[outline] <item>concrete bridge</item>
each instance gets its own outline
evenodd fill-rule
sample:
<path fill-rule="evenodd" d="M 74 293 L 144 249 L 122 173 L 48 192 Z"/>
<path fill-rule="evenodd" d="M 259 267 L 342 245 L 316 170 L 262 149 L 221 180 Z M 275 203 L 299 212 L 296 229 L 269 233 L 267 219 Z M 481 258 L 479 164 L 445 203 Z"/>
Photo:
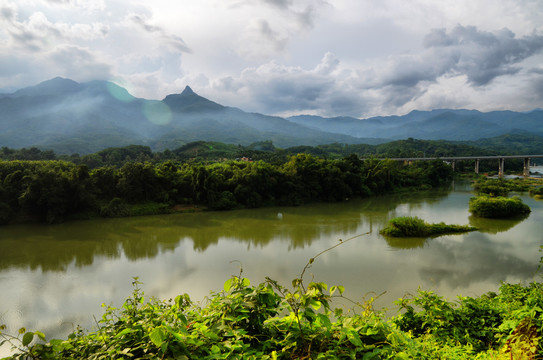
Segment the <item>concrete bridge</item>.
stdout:
<path fill-rule="evenodd" d="M 499 160 L 499 166 L 498 173 L 499 177 L 503 177 L 504 173 L 504 167 L 506 159 L 523 159 L 524 163 L 523 174 L 526 178 L 530 173 L 530 163 L 531 159 L 538 158 L 543 158 L 543 155 L 499 155 L 497 156 L 476 156 L 454 157 L 422 157 L 414 158 L 416 157 L 408 158 L 387 158 L 390 160 L 407 162 L 409 163 L 415 161 L 421 161 L 442 160 L 450 163 L 454 171 L 457 160 L 458 161 L 467 160 L 475 160 L 475 173 L 479 174 L 479 165 L 481 160 Z"/>

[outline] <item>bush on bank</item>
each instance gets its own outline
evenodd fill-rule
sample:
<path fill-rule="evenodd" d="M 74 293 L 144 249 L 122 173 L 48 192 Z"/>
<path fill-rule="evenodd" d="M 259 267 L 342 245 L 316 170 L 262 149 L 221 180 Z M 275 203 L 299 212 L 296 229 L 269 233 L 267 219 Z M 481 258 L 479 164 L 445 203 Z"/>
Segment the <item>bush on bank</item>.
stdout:
<path fill-rule="evenodd" d="M 473 185 L 474 189 L 478 195 L 486 195 L 491 197 L 502 196 L 506 197 L 511 192 L 522 192 L 529 191 L 530 187 L 528 183 L 522 179 L 505 179 L 501 178 L 497 179 L 490 179 L 484 178 L 476 181 Z"/>
<path fill-rule="evenodd" d="M 417 217 L 398 217 L 389 220 L 389 225 L 380 231 L 381 235 L 396 237 L 426 237 L 467 232 L 477 230 L 475 227 L 459 225 L 448 225 L 443 222 L 436 224 L 430 224 Z"/>
<path fill-rule="evenodd" d="M 486 218 L 507 218 L 511 217 L 524 216 L 530 213 L 531 211 L 530 207 L 522 202 L 522 200 L 517 196 L 510 198 L 498 196 L 499 197 L 479 196 L 470 199 L 469 204 L 469 210 L 474 215 Z"/>

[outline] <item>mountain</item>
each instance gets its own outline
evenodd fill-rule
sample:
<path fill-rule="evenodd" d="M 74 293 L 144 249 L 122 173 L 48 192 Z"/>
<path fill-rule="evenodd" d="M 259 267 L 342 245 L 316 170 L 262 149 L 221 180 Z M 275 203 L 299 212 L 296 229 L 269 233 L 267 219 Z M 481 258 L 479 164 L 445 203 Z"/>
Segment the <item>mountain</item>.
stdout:
<path fill-rule="evenodd" d="M 148 145 L 157 150 L 176 147 L 193 141 L 204 140 L 247 145 L 256 141 L 272 140 L 276 145 L 284 147 L 301 144 L 312 145 L 335 142 L 348 143 L 358 143 L 364 140 L 347 135 L 324 132 L 306 127 L 277 117 L 245 112 L 239 109 L 223 106 L 198 95 L 188 86 L 180 93 L 166 96 L 162 101 L 141 99 L 132 96 L 123 88 L 108 81 L 95 81 L 80 83 L 67 79 L 55 78 L 0 97 L 0 146 L 16 148 L 35 146 L 54 150 L 58 153 L 92 153 L 108 147 L 114 147 L 136 144 Z"/>
<path fill-rule="evenodd" d="M 332 143 L 351 144 L 379 144 L 391 140 L 411 138 L 434 140 L 474 140 L 499 136 L 506 134 L 543 135 L 543 110 L 539 109 L 529 112 L 498 111 L 485 113 L 474 110 L 460 110 L 440 109 L 429 111 L 414 111 L 402 116 L 384 116 L 361 119 L 350 117 L 340 117 L 328 118 L 304 115 L 285 118 L 245 112 L 240 109 L 219 104 L 196 94 L 188 85 L 181 93 L 168 95 L 162 100 L 150 100 L 134 97 L 125 89 L 111 82 L 103 81 L 93 81 L 81 83 L 59 77 L 7 94 L 0 94 L 0 147 L 18 148 L 35 146 L 44 149 L 51 149 L 60 154 L 71 153 L 88 154 L 110 147 L 120 147 L 133 144 L 150 146 L 154 150 L 174 149 L 185 144 L 200 140 L 247 145 L 258 142 L 271 140 L 274 145 L 282 148 L 303 145 L 313 146 Z"/>
<path fill-rule="evenodd" d="M 360 137 L 398 139 L 413 138 L 431 140 L 474 140 L 499 136 L 509 133 L 543 135 L 543 111 L 539 109 L 530 112 L 496 111 L 484 113 L 476 110 L 461 110 L 439 109 L 430 111 L 413 111 L 403 116 L 374 117 L 366 119 L 360 119 L 345 117 L 326 118 L 306 115 L 289 117 L 287 120 L 318 130 Z"/>

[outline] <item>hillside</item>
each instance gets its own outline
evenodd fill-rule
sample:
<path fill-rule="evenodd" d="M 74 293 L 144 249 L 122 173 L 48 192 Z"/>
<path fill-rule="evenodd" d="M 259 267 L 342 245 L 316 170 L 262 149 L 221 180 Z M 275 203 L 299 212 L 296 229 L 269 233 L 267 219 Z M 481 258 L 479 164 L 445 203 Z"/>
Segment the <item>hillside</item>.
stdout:
<path fill-rule="evenodd" d="M 188 86 L 179 94 L 168 95 L 161 101 L 136 98 L 114 83 L 103 81 L 80 83 L 67 79 L 57 78 L 0 97 L 0 146 L 16 148 L 36 146 L 53 150 L 58 153 L 92 153 L 108 147 L 135 144 L 148 145 L 157 150 L 176 147 L 193 141 L 204 140 L 247 145 L 256 141 L 272 140 L 280 146 L 290 146 L 300 144 L 316 145 L 333 142 L 358 143 L 364 140 L 350 136 L 314 130 L 278 117 L 245 112 L 239 109 L 224 106 L 199 96 Z"/>
<path fill-rule="evenodd" d="M 348 117 L 327 118 L 304 115 L 286 118 L 246 112 L 240 109 L 222 105 L 200 96 L 188 86 L 180 93 L 167 95 L 162 101 L 136 98 L 125 89 L 111 82 L 95 81 L 80 83 L 65 78 L 55 78 L 0 97 L 0 147 L 16 148 L 37 147 L 54 151 L 58 154 L 88 154 L 112 147 L 121 147 L 133 144 L 148 146 L 154 151 L 174 149 L 196 141 L 208 141 L 247 146 L 256 142 L 272 141 L 276 147 L 313 146 L 337 143 L 363 147 L 367 144 L 376 145 L 391 141 L 410 138 L 432 140 L 467 141 L 504 136 L 509 137 L 495 144 L 489 143 L 483 146 L 498 152 L 503 142 L 514 142 L 515 136 L 543 136 L 543 110 L 536 110 L 526 113 L 499 111 L 485 113 L 474 110 L 457 110 L 443 109 L 428 111 L 414 111 L 402 116 L 386 116 L 363 119 Z M 523 147 L 530 152 L 537 152 L 537 144 L 535 148 Z"/>

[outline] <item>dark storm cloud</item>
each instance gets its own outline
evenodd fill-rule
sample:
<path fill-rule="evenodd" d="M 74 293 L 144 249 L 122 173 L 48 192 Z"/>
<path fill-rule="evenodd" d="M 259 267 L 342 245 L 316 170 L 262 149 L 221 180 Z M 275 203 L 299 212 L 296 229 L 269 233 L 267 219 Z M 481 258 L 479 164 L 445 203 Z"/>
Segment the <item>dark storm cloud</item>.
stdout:
<path fill-rule="evenodd" d="M 155 25 L 149 24 L 147 20 L 143 17 L 139 15 L 135 14 L 131 14 L 128 18 L 130 21 L 139 27 L 146 32 L 151 33 L 157 34 L 167 45 L 180 52 L 191 53 L 191 50 L 186 44 L 182 38 L 176 35 L 167 33 L 163 28 Z"/>
<path fill-rule="evenodd" d="M 442 51 L 436 53 L 454 58 L 456 61 L 447 68 L 443 68 L 443 74 L 435 73 L 436 76 L 459 73 L 466 75 L 470 83 L 476 86 L 486 85 L 499 76 L 516 74 L 521 68 L 517 65 L 527 58 L 543 50 L 543 36 L 535 33 L 518 39 L 513 32 L 507 29 L 503 29 L 496 32 L 479 31 L 475 26 L 457 26 L 449 34 L 443 29 L 434 30 L 425 37 L 424 44 L 428 49 L 437 49 Z"/>
<path fill-rule="evenodd" d="M 473 26 L 462 26 L 458 25 L 449 32 L 444 29 L 433 30 L 425 36 L 423 43 L 425 49 L 418 54 L 411 54 L 393 58 L 375 70 L 377 75 L 365 84 L 365 89 L 379 91 L 382 95 L 384 104 L 399 107 L 424 95 L 427 86 L 437 82 L 440 77 L 466 76 L 468 84 L 474 87 L 486 86 L 499 76 L 514 75 L 522 70 L 521 62 L 543 50 L 543 36 L 536 33 L 528 36 L 517 38 L 513 32 L 507 29 L 491 32 L 482 31 Z"/>
<path fill-rule="evenodd" d="M 520 38 L 516 38 L 514 33 L 507 29 L 503 29 L 496 32 L 489 32 L 481 31 L 472 26 L 457 26 L 449 33 L 444 29 L 432 30 L 424 39 L 425 50 L 420 54 L 396 58 L 382 77 L 381 83 L 382 87 L 397 86 L 401 87 L 410 86 L 415 86 L 422 82 L 434 82 L 441 76 L 450 76 L 465 75 L 469 83 L 475 86 L 487 85 L 499 76 L 516 74 L 521 70 L 520 63 L 527 58 L 543 50 L 543 36 L 536 34 Z"/>

